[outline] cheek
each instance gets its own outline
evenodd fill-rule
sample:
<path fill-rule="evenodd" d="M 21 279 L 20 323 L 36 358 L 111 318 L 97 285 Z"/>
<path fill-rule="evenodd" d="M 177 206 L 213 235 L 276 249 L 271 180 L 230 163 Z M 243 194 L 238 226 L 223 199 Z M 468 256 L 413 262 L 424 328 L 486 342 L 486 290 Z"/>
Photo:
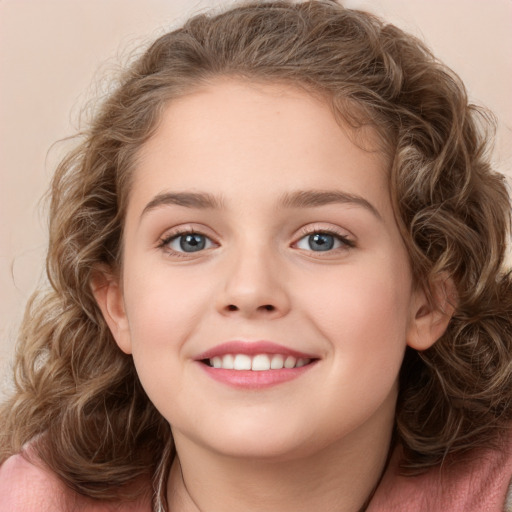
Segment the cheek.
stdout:
<path fill-rule="evenodd" d="M 366 265 L 359 268 L 353 268 L 330 281 L 328 287 L 313 293 L 308 309 L 309 313 L 322 333 L 330 342 L 337 363 L 344 365 L 349 372 L 360 372 L 370 374 L 391 371 L 398 372 L 405 348 L 409 317 L 411 291 L 409 274 L 395 264 L 389 265 L 382 264 L 370 266 Z"/>
<path fill-rule="evenodd" d="M 200 320 L 201 310 L 200 304 L 206 302 L 202 290 L 186 280 L 172 279 L 163 272 L 154 272 L 159 277 L 139 275 L 126 283 L 125 294 L 127 298 L 126 309 L 128 317 L 133 359 L 140 381 L 150 399 L 161 413 L 169 420 L 175 412 L 176 406 L 183 383 L 184 363 L 186 359 L 183 347 Z M 176 404 L 169 411 L 169 403 Z"/>
<path fill-rule="evenodd" d="M 404 329 L 408 321 L 411 290 L 409 275 L 394 265 L 389 266 L 376 264 L 372 266 L 365 265 L 355 266 L 340 272 L 316 286 L 312 295 L 311 305 L 317 309 L 320 315 L 325 315 L 325 325 L 343 323 L 364 330 L 370 329 L 387 330 L 395 328 Z"/>
<path fill-rule="evenodd" d="M 330 287 L 321 305 L 319 300 L 311 301 L 309 311 L 324 339 L 328 340 L 331 353 L 326 359 L 328 377 L 322 393 L 325 404 L 340 404 L 330 410 L 340 423 L 347 421 L 347 409 L 351 410 L 355 422 L 365 418 L 385 403 L 392 407 L 396 397 L 397 381 L 405 351 L 408 320 L 408 281 L 391 272 L 370 272 L 351 272 Z"/>
<path fill-rule="evenodd" d="M 171 353 L 175 355 L 199 321 L 211 296 L 211 291 L 205 287 L 204 278 L 200 282 L 192 277 L 192 273 L 182 272 L 171 272 L 164 266 L 159 271 L 155 270 L 133 274 L 131 278 L 126 280 L 125 285 L 126 308 L 134 358 L 145 361 L 156 360 L 161 356 L 166 357 Z"/>

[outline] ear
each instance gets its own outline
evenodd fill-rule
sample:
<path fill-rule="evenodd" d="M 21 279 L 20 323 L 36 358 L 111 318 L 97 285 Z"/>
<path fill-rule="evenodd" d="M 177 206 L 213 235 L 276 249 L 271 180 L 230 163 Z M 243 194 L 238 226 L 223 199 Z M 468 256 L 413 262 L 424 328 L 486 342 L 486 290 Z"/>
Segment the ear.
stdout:
<path fill-rule="evenodd" d="M 453 315 L 455 310 L 457 299 L 456 289 L 452 279 L 443 275 L 436 278 L 430 287 L 430 295 L 422 288 L 418 288 L 413 295 L 413 302 L 411 312 L 412 316 L 408 331 L 407 339 L 407 343 L 411 348 L 421 351 L 428 349 L 444 334 Z"/>
<path fill-rule="evenodd" d="M 122 351 L 127 354 L 131 354 L 131 341 L 128 320 L 125 309 L 122 288 L 120 282 L 120 278 L 113 273 L 106 265 L 96 269 L 91 279 L 91 286 L 92 292 L 106 322 L 116 342 Z"/>

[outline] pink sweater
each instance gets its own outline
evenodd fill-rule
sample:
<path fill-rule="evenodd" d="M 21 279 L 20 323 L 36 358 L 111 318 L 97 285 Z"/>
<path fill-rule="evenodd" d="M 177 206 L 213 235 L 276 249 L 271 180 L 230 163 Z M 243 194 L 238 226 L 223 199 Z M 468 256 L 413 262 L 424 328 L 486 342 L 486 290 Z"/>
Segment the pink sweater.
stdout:
<path fill-rule="evenodd" d="M 0 512 L 151 512 L 151 490 L 148 485 L 148 493 L 138 501 L 130 503 L 110 502 L 101 502 L 82 496 L 68 488 L 57 475 L 47 469 L 43 465 L 30 463 L 22 454 L 17 454 L 6 460 L 0 467 Z"/>
<path fill-rule="evenodd" d="M 396 451 L 366 512 L 512 512 L 512 500 L 506 498 L 512 475 L 512 451 L 511 444 L 498 452 L 490 450 L 478 453 L 470 461 L 460 462 L 433 469 L 424 475 L 413 477 L 403 477 L 398 474 L 397 463 L 400 453 Z M 149 488 L 147 495 L 136 503 L 104 503 L 85 498 L 68 489 L 56 476 L 38 465 L 28 462 L 21 454 L 10 457 L 0 468 L 0 512 L 151 512 L 150 493 Z"/>
<path fill-rule="evenodd" d="M 492 450 L 478 451 L 465 459 L 454 462 L 446 462 L 440 467 L 435 467 L 426 473 L 412 478 L 399 475 L 398 464 L 401 450 L 396 450 L 377 490 L 366 512 L 512 512 L 512 495 L 510 487 L 512 483 L 512 438 L 508 443 L 504 445 L 502 450 Z"/>

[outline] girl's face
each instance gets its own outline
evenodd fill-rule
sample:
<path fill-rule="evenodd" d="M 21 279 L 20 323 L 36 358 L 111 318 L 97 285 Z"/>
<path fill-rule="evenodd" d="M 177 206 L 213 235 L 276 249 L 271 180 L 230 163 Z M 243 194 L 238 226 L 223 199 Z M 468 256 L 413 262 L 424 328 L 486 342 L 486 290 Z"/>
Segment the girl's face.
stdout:
<path fill-rule="evenodd" d="M 335 444 L 347 445 L 360 436 L 381 436 L 388 441 L 393 419 L 397 390 L 397 379 L 406 344 L 425 349 L 433 340 L 424 327 L 430 314 L 423 295 L 413 289 L 409 260 L 394 219 L 387 182 L 387 162 L 380 152 L 361 149 L 353 140 L 366 147 L 377 147 L 370 129 L 351 138 L 337 123 L 328 107 L 303 91 L 282 85 L 252 85 L 236 81 L 220 80 L 206 88 L 170 103 L 154 136 L 141 150 L 129 201 L 124 237 L 124 264 L 120 283 L 114 279 L 96 295 L 120 348 L 132 354 L 141 381 L 150 399 L 171 425 L 178 449 L 187 443 L 218 453 L 247 457 L 298 457 Z"/>

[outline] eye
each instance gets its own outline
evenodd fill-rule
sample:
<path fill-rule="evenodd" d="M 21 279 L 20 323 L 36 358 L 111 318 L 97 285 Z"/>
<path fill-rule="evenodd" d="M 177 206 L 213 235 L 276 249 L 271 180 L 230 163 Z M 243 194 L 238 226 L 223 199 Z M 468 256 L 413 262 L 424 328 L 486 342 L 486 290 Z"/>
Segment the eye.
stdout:
<path fill-rule="evenodd" d="M 303 250 L 318 252 L 324 252 L 338 249 L 344 246 L 353 247 L 354 243 L 342 235 L 326 232 L 315 232 L 307 235 L 298 240 L 296 247 Z"/>
<path fill-rule="evenodd" d="M 165 240 L 162 241 L 162 245 L 170 249 L 175 252 L 186 253 L 191 253 L 200 251 L 214 247 L 214 242 L 206 236 L 202 234 L 193 232 L 188 232 L 171 236 Z"/>

